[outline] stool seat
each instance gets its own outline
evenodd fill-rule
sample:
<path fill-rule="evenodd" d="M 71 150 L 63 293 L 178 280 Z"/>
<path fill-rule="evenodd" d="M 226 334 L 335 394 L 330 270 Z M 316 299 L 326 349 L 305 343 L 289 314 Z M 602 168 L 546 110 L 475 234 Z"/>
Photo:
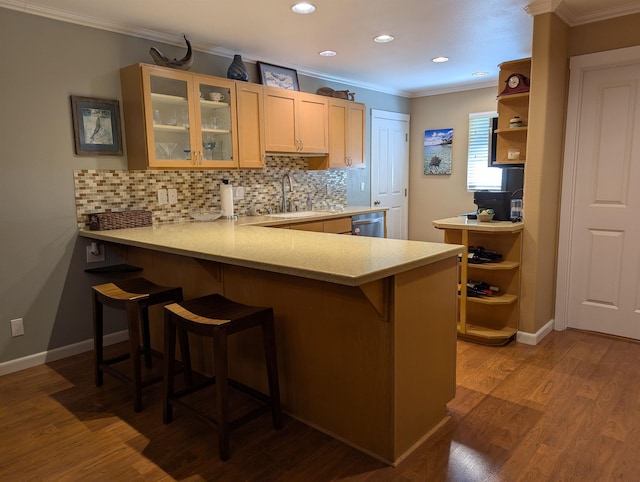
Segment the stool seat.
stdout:
<path fill-rule="evenodd" d="M 177 406 L 183 408 L 202 419 L 218 426 L 219 454 L 221 460 L 227 460 L 229 456 L 229 431 L 270 409 L 272 413 L 274 427 L 279 430 L 282 426 L 282 421 L 277 364 L 273 314 L 272 308 L 256 307 L 237 303 L 217 294 L 165 305 L 165 347 L 163 421 L 169 424 L 172 420 L 172 407 Z M 269 396 L 228 378 L 227 336 L 257 326 L 261 326 L 269 390 Z M 181 347 L 185 378 L 187 388 L 179 392 L 174 391 L 174 375 L 176 331 L 181 339 L 186 339 L 189 332 L 213 339 L 214 377 L 205 377 L 204 382 L 194 386 L 193 381 L 188 343 Z M 262 406 L 233 421 L 229 420 L 228 386 L 231 386 L 263 402 Z M 180 398 L 212 384 L 215 384 L 217 417 L 211 417 Z"/>
<path fill-rule="evenodd" d="M 158 285 L 144 278 L 132 278 L 92 286 L 92 295 L 94 339 L 94 355 L 95 382 L 96 386 L 103 386 L 103 373 L 107 372 L 121 381 L 131 386 L 133 390 L 135 411 L 142 411 L 142 387 L 161 380 L 161 376 L 142 381 L 140 356 L 144 355 L 146 368 L 152 368 L 152 355 L 162 357 L 159 353 L 151 350 L 148 311 L 148 307 L 157 304 L 174 302 L 183 300 L 182 289 L 178 287 L 166 287 Z M 124 354 L 105 360 L 103 346 L 104 327 L 103 310 L 104 305 L 126 312 L 129 338 L 129 352 Z M 133 378 L 113 365 L 130 358 L 133 366 Z"/>

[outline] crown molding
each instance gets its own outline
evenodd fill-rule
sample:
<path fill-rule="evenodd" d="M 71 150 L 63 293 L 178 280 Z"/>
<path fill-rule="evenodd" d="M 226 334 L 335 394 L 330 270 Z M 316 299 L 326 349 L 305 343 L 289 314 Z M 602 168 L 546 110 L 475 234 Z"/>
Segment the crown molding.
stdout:
<path fill-rule="evenodd" d="M 159 42 L 184 48 L 184 40 L 182 36 L 106 21 L 95 17 L 80 15 L 67 11 L 30 4 L 24 1 L 12 0 L 0 0 L 0 8 L 6 8 L 51 19 L 135 37 Z M 390 89 L 377 85 L 362 83 L 346 78 L 333 77 L 323 73 L 317 72 L 292 65 L 291 67 L 296 69 L 298 73 L 323 80 L 336 82 L 377 92 L 406 97 L 412 96 L 409 92 Z M 193 50 L 231 59 L 236 54 L 241 54 L 245 62 L 254 63 L 260 61 L 278 64 L 277 60 L 265 58 L 255 59 L 250 53 L 234 51 L 215 45 L 191 41 Z"/>
<path fill-rule="evenodd" d="M 490 88 L 497 89 L 498 82 L 497 78 L 492 80 L 487 80 L 482 82 L 466 83 L 451 85 L 439 88 L 432 88 L 420 91 L 410 93 L 411 98 L 423 97 L 428 96 L 446 94 L 486 88 Z"/>
<path fill-rule="evenodd" d="M 553 12 L 561 19 L 570 26 L 575 26 L 609 19 L 632 14 L 640 13 L 640 2 L 629 5 L 616 7 L 607 8 L 583 14 L 579 14 L 562 0 L 536 0 L 524 8 L 526 12 L 533 16 Z"/>

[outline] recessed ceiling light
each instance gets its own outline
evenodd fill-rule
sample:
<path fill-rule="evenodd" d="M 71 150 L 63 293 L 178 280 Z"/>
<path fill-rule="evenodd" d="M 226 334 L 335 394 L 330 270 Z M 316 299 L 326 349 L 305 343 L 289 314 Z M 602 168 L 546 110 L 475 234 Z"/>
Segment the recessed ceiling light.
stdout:
<path fill-rule="evenodd" d="M 320 51 L 319 54 L 320 56 L 329 57 L 336 56 L 337 53 L 334 51 L 330 50 Z"/>
<path fill-rule="evenodd" d="M 476 77 L 480 77 L 487 76 L 488 74 L 488 72 L 476 72 L 472 73 L 472 76 Z"/>
<path fill-rule="evenodd" d="M 449 59 L 448 57 L 440 56 L 435 58 L 434 59 L 433 57 L 432 62 L 437 63 L 441 63 L 449 61 Z"/>
<path fill-rule="evenodd" d="M 375 36 L 373 40 L 378 43 L 385 43 L 390 42 L 394 40 L 394 37 L 391 35 L 384 34 L 382 35 Z"/>
<path fill-rule="evenodd" d="M 299 14 L 309 14 L 315 12 L 316 8 L 315 6 L 309 3 L 305 2 L 301 2 L 296 4 L 291 7 L 292 11 Z"/>

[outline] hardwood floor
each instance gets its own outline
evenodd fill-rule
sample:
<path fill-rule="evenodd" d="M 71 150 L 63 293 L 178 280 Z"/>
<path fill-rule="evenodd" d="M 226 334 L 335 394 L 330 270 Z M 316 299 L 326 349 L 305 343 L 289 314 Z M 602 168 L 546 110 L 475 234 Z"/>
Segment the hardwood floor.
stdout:
<path fill-rule="evenodd" d="M 394 469 L 288 417 L 282 431 L 273 431 L 269 413 L 231 433 L 231 460 L 219 462 L 215 431 L 177 410 L 173 424 L 162 425 L 159 384 L 144 392 L 145 410 L 135 414 L 131 398 L 123 385 L 107 375 L 103 388 L 94 387 L 91 352 L 0 377 L 0 481 L 42 480 L 127 480 L 316 481 L 339 480 L 396 481 L 640 481 L 640 344 L 576 331 L 553 332 L 535 347 L 515 343 L 498 349 L 458 341 L 458 384 L 456 397 L 449 405 L 451 420 L 434 436 Z"/>

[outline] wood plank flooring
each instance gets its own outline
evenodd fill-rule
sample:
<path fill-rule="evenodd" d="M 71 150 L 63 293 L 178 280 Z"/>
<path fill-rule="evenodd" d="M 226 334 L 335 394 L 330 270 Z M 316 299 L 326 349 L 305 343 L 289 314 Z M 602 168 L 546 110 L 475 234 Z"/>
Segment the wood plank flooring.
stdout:
<path fill-rule="evenodd" d="M 97 389 L 93 383 L 91 352 L 0 377 L 0 481 L 46 480 L 201 481 L 326 481 L 330 480 L 377 481 L 640 481 L 640 344 L 576 331 L 553 332 L 535 347 L 515 343 L 498 349 L 458 341 L 457 397 L 448 405 L 451 420 L 396 468 L 389 467 L 287 416 L 282 431 L 273 431 L 269 413 L 231 433 L 231 460 L 219 462 L 215 431 L 176 409 L 173 424 L 162 425 L 159 384 L 144 392 L 145 409 L 140 414 L 133 411 L 131 398 L 122 384 L 105 374 L 105 385 Z"/>

